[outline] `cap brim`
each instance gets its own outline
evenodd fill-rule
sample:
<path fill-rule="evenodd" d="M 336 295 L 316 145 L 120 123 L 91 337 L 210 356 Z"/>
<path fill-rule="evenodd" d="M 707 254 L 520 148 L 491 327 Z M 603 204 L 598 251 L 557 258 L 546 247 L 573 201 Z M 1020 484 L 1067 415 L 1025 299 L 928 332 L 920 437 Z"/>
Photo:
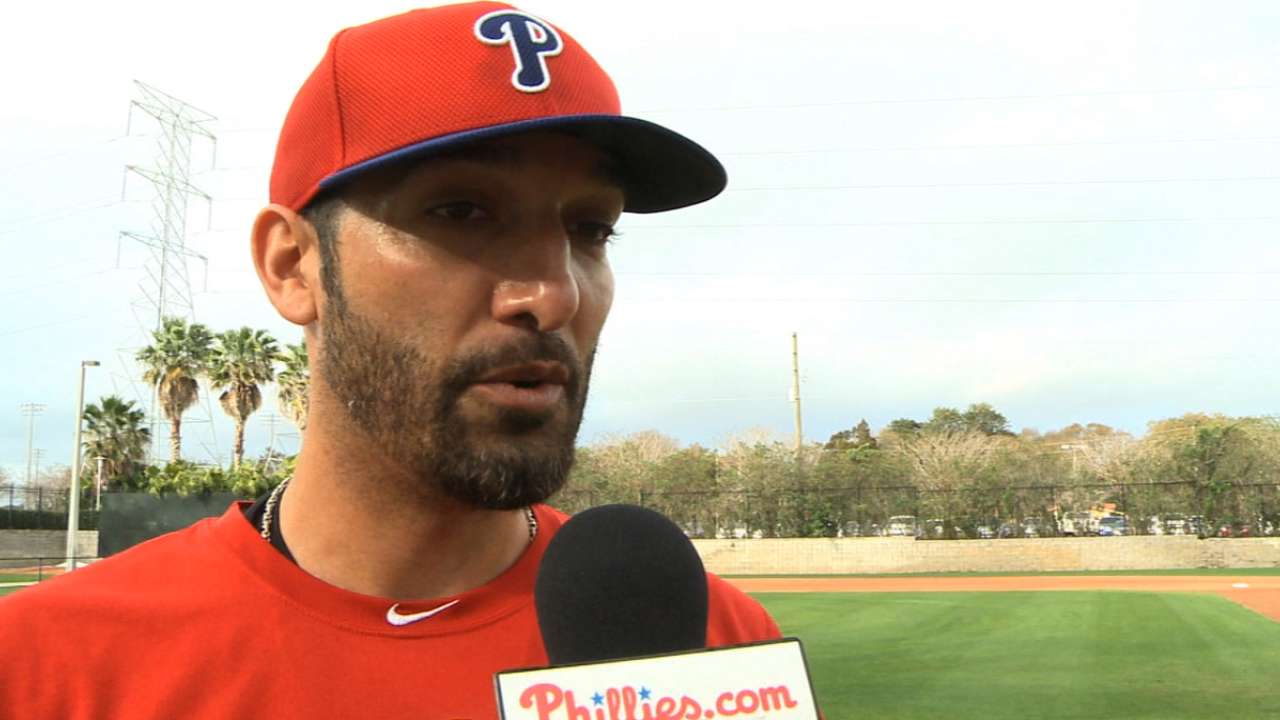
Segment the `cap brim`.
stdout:
<path fill-rule="evenodd" d="M 407 146 L 337 171 L 320 182 L 319 190 L 329 190 L 371 170 L 410 160 L 428 158 L 434 153 L 472 142 L 537 130 L 566 131 L 596 146 L 611 158 L 626 197 L 625 212 L 650 213 L 690 206 L 713 198 L 725 188 L 728 179 L 723 166 L 709 151 L 688 138 L 657 124 L 636 118 L 610 115 L 569 115 L 546 117 L 475 129 L 438 137 Z"/>

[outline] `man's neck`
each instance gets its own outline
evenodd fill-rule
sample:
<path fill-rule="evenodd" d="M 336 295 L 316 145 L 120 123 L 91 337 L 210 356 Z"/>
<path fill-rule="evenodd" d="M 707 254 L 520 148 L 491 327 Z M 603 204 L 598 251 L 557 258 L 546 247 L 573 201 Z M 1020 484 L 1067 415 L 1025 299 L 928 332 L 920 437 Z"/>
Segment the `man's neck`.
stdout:
<path fill-rule="evenodd" d="M 361 443 L 326 443 L 318 428 L 309 427 L 293 479 L 281 498 L 279 510 L 282 535 L 300 568 L 334 586 L 359 593 L 399 600 L 429 599 L 457 594 L 483 585 L 513 565 L 528 545 L 529 533 L 525 512 L 477 510 L 440 497 L 422 486 L 424 479 L 408 476 L 403 469 L 389 466 L 377 452 L 356 458 L 351 448 Z"/>

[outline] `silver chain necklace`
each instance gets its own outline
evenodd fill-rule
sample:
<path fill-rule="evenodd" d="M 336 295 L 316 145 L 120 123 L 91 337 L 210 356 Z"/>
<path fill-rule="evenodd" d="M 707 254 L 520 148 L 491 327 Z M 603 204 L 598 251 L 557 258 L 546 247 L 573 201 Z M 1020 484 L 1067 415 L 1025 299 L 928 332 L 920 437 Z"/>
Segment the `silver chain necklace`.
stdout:
<path fill-rule="evenodd" d="M 270 542 L 273 517 L 281 497 L 291 478 L 287 478 L 274 488 L 266 501 L 260 527 L 260 534 L 263 539 Z M 529 541 L 531 542 L 535 539 L 538 529 L 538 522 L 532 507 L 526 506 L 524 510 L 529 531 Z"/>

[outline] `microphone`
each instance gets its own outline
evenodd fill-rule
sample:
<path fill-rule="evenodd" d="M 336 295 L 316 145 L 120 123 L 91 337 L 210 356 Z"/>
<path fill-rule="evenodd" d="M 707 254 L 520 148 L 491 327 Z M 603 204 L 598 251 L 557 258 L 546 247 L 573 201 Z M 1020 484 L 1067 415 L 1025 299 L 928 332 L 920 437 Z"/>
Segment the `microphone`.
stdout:
<path fill-rule="evenodd" d="M 700 650 L 706 647 L 708 608 L 707 576 L 694 546 L 679 527 L 657 512 L 631 505 L 607 505 L 586 510 L 571 517 L 548 544 L 535 584 L 535 607 L 547 654 L 553 666 Z"/>
<path fill-rule="evenodd" d="M 494 678 L 500 717 L 506 720 L 659 720 L 767 717 L 779 720 L 820 720 L 800 641 L 794 638 L 756 642 L 708 650 L 709 591 L 706 572 L 692 543 L 674 523 L 657 513 L 637 506 L 613 505 L 590 509 L 571 517 L 551 540 L 541 562 L 534 589 L 535 610 L 551 667 L 515 669 L 497 673 Z"/>

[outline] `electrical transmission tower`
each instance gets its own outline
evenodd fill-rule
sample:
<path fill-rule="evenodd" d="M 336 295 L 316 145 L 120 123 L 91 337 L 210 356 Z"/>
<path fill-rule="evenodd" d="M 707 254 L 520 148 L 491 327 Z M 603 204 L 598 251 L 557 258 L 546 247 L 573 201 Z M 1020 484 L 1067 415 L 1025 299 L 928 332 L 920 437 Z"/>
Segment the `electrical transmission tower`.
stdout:
<path fill-rule="evenodd" d="M 148 249 L 145 275 L 139 285 L 139 295 L 131 305 L 143 337 L 149 340 L 151 331 L 160 331 L 165 317 L 179 317 L 195 321 L 195 310 L 187 260 L 197 260 L 204 264 L 205 273 L 204 284 L 207 290 L 207 258 L 187 247 L 188 208 L 191 198 L 203 199 L 207 207 L 206 227 L 211 226 L 212 198 L 191 183 L 193 150 L 197 138 L 210 143 L 210 167 L 216 162 L 216 138 L 208 127 L 217 120 L 213 115 L 139 81 L 134 81 L 135 97 L 130 104 L 127 134 L 133 134 L 135 109 L 157 125 L 155 167 L 126 165 L 122 195 L 127 194 L 129 176 L 145 179 L 154 192 L 149 234 L 127 231 L 120 232 L 118 247 L 127 237 Z M 164 423 L 154 387 L 148 388 L 153 460 L 159 453 L 163 442 L 160 430 Z M 216 457 L 216 440 L 213 436 L 213 414 L 205 392 L 204 410 L 214 447 L 201 440 L 206 450 Z M 131 354 L 120 358 L 135 389 L 138 376 Z"/>
<path fill-rule="evenodd" d="M 277 426 L 289 426 L 288 421 L 274 413 L 268 413 L 263 419 L 269 430 L 269 438 L 265 458 L 266 465 L 268 470 L 274 471 L 285 454 L 275 446 L 278 437 L 287 437 L 296 438 L 298 434 L 289 432 L 277 433 Z"/>
<path fill-rule="evenodd" d="M 28 418 L 27 451 L 27 461 L 25 481 L 26 486 L 30 486 L 33 479 L 32 468 L 33 450 L 32 446 L 33 442 L 33 437 L 34 419 L 36 415 L 40 414 L 45 410 L 46 406 L 42 404 L 34 403 L 25 403 L 19 406 L 20 413 Z"/>
<path fill-rule="evenodd" d="M 196 137 L 208 138 L 216 154 L 216 138 L 206 126 L 217 120 L 214 116 L 136 80 L 135 87 L 140 97 L 131 101 L 127 134 L 132 134 L 134 108 L 157 121 L 160 131 L 157 140 L 157 168 L 126 165 L 125 182 L 131 173 L 147 180 L 155 190 L 152 206 L 153 214 L 150 236 L 125 230 L 120 237 L 135 240 L 150 249 L 150 259 L 146 267 L 148 281 L 140 286 L 146 309 L 151 310 L 155 329 L 159 329 L 165 316 L 195 317 L 186 259 L 198 259 L 207 265 L 207 258 L 188 249 L 186 243 L 188 201 L 193 196 L 205 199 L 211 220 L 212 198 L 191 183 L 192 146 Z"/>

